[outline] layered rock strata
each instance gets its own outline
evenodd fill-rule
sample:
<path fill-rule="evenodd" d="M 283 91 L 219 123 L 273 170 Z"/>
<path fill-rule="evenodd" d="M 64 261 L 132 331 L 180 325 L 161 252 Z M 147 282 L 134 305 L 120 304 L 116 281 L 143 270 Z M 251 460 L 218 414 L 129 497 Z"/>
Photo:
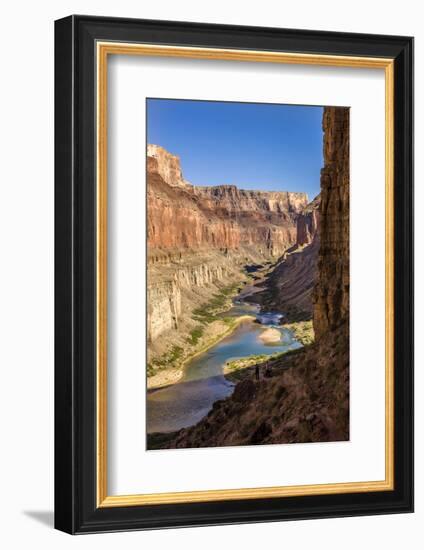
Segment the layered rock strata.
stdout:
<path fill-rule="evenodd" d="M 276 258 L 295 242 L 297 216 L 308 203 L 306 193 L 272 192 L 242 190 L 232 185 L 223 185 L 211 187 L 193 186 L 183 179 L 179 159 L 158 146 L 148 145 L 147 174 L 148 240 L 149 252 L 157 248 L 171 250 L 174 254 L 178 250 L 195 250 L 203 248 L 236 249 L 243 247 L 254 247 L 259 249 L 259 253 Z"/>
<path fill-rule="evenodd" d="M 203 251 L 196 253 L 188 253 L 179 255 L 177 260 L 174 256 L 154 256 L 156 261 L 151 261 L 148 268 L 147 302 L 148 314 L 147 334 L 150 350 L 153 354 L 163 352 L 166 347 L 166 339 L 158 337 L 164 334 L 177 331 L 182 333 L 181 338 L 174 334 L 173 344 L 182 344 L 190 329 L 194 327 L 196 323 L 191 319 L 190 313 L 200 305 L 208 301 L 213 293 L 237 280 L 241 280 L 240 266 L 244 258 L 239 255 L 228 253 L 219 255 L 216 251 Z"/>

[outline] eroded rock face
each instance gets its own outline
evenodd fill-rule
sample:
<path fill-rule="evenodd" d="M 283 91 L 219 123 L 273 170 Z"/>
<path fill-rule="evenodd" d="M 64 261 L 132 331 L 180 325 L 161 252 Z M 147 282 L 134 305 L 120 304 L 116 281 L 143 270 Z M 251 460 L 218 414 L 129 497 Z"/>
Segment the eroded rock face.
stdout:
<path fill-rule="evenodd" d="M 157 173 L 168 185 L 186 188 L 189 184 L 183 178 L 180 161 L 179 157 L 171 154 L 164 148 L 153 144 L 147 144 L 147 174 Z"/>
<path fill-rule="evenodd" d="M 318 262 L 319 277 L 314 292 L 314 325 L 315 333 L 318 338 L 348 321 L 349 311 L 349 110 L 341 108 L 326 108 L 323 117 L 325 165 L 321 174 L 321 203 L 320 207 L 321 231 L 321 239 Z"/>
<path fill-rule="evenodd" d="M 243 213 L 249 213 L 258 212 L 265 216 L 267 212 L 273 212 L 279 214 L 283 214 L 283 218 L 287 219 L 286 213 L 299 213 L 307 204 L 307 196 L 305 193 L 291 192 L 283 192 L 244 190 L 234 185 L 219 185 L 215 186 L 194 187 L 195 194 L 202 198 L 205 204 L 210 210 L 217 211 L 221 210 L 224 213 L 231 216 Z"/>
<path fill-rule="evenodd" d="M 315 199 L 300 212 L 297 221 L 297 225 L 296 244 L 299 246 L 310 244 L 318 233 L 319 225 L 319 216 L 320 194 Z"/>
<path fill-rule="evenodd" d="M 223 256 L 218 263 L 216 255 L 211 253 L 203 256 L 187 255 L 177 261 L 171 256 L 168 261 L 152 262 L 149 266 L 147 293 L 148 321 L 147 326 L 147 337 L 150 345 L 163 333 L 179 329 L 182 316 L 189 317 L 188 313 L 197 305 L 196 297 L 191 301 L 190 296 L 197 293 L 200 301 L 204 300 L 213 289 L 215 284 L 229 284 L 238 273 L 235 268 L 241 260 L 230 255 Z"/>
<path fill-rule="evenodd" d="M 175 281 L 164 281 L 148 286 L 147 297 L 147 311 L 149 322 L 147 328 L 147 334 L 148 342 L 151 342 L 166 330 L 174 329 L 178 329 L 178 324 L 181 313 L 181 291 Z"/>

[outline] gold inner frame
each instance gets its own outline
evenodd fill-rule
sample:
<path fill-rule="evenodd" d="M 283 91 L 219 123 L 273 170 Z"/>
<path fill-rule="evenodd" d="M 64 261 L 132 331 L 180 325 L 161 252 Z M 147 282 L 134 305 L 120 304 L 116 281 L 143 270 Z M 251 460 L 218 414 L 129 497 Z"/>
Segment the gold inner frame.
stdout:
<path fill-rule="evenodd" d="M 248 499 L 383 491 L 394 490 L 394 268 L 394 121 L 394 60 L 389 58 L 378 58 L 274 52 L 247 50 L 168 46 L 145 44 L 98 41 L 96 45 L 97 67 L 97 259 L 97 419 L 97 507 L 110 507 Z M 108 496 L 107 489 L 107 63 L 109 55 L 129 55 L 169 57 L 292 64 L 381 69 L 385 70 L 385 236 L 385 282 L 386 286 L 385 339 L 385 480 L 372 481 L 234 489 Z"/>

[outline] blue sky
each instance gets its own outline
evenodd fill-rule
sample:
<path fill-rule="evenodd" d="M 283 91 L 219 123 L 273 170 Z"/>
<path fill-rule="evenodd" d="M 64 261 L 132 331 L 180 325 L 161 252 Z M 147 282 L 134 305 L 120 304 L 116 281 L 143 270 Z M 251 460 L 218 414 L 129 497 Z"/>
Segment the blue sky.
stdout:
<path fill-rule="evenodd" d="M 196 185 L 209 185 L 232 184 L 245 189 L 306 192 L 311 200 L 320 192 L 320 170 L 323 164 L 322 147 L 322 107 L 203 101 L 147 99 L 147 142 L 160 145 L 173 154 L 180 156 L 184 178 Z"/>

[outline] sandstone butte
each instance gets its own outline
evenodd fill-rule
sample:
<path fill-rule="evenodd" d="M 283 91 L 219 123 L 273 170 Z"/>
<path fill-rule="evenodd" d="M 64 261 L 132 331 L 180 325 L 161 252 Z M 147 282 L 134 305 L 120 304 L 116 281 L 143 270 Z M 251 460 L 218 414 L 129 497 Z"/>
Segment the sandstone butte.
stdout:
<path fill-rule="evenodd" d="M 312 286 L 312 314 L 315 342 L 306 347 L 268 361 L 269 377 L 255 382 L 254 370 L 236 385 L 232 396 L 215 403 L 208 415 L 196 425 L 171 434 L 162 446 L 170 448 L 326 441 L 343 441 L 349 438 L 349 108 L 325 107 L 323 117 L 324 143 L 324 167 L 321 172 L 321 199 L 317 217 L 312 206 L 302 213 L 307 219 L 297 218 L 299 243 L 293 243 L 294 251 L 286 254 L 286 260 L 280 259 L 274 272 L 275 286 L 268 299 L 284 303 L 287 299 L 284 284 L 290 291 L 290 300 L 295 298 L 297 288 L 294 280 L 285 280 L 293 272 L 302 276 L 302 268 L 298 259 L 305 252 L 318 254 L 318 271 Z M 319 226 L 319 242 L 313 228 Z"/>
<path fill-rule="evenodd" d="M 187 338 L 199 323 L 193 319 L 193 312 L 206 303 L 218 292 L 234 283 L 239 283 L 247 278 L 243 268 L 249 264 L 276 263 L 286 257 L 288 252 L 302 249 L 313 241 L 318 227 L 317 202 L 308 205 L 308 196 L 304 193 L 243 190 L 233 185 L 221 185 L 206 187 L 193 185 L 184 179 L 179 158 L 157 145 L 149 144 L 147 148 L 147 174 L 148 308 L 147 330 L 148 342 L 148 361 L 150 365 L 175 350 L 188 350 Z M 303 274 L 301 284 L 295 283 L 295 298 L 297 302 L 302 294 L 304 314 L 310 318 L 312 309 L 311 294 L 314 274 L 312 257 L 316 258 L 317 246 L 311 257 L 309 272 Z M 293 276 L 298 280 L 299 270 L 293 269 Z M 291 279 L 288 273 L 285 280 Z"/>

